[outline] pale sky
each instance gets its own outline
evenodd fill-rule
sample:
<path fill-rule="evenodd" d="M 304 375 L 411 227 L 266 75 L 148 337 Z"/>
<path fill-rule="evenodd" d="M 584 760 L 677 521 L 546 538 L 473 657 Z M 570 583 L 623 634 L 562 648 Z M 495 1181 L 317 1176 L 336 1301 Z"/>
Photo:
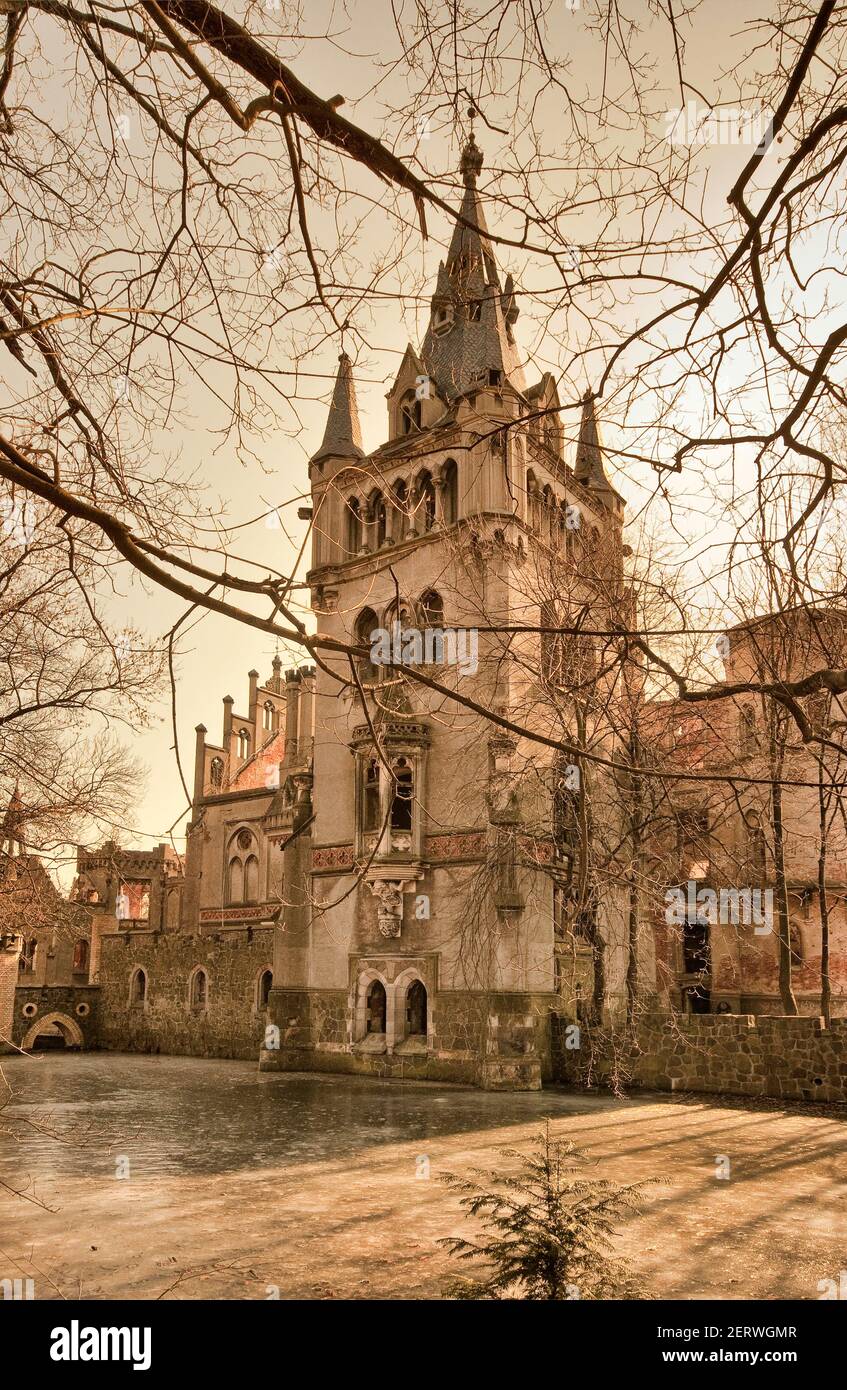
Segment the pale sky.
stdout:
<path fill-rule="evenodd" d="M 170 433 L 161 446 L 204 482 L 211 499 L 221 498 L 228 525 L 243 525 L 273 506 L 280 506 L 283 529 L 272 529 L 262 520 L 239 533 L 239 554 L 284 570 L 289 567 L 306 527 L 295 515 L 307 482 L 307 460 L 321 440 L 340 342 L 330 338 L 303 363 L 295 401 L 256 448 L 260 460 L 239 459 L 233 446 L 214 436 L 218 425 L 205 400 L 180 434 Z M 311 4 L 305 13 L 309 34 L 321 34 L 329 16 L 333 39 L 296 45 L 283 38 L 278 48 L 299 77 L 322 95 L 344 94 L 346 117 L 384 137 L 405 157 L 415 154 L 415 132 L 398 133 L 396 123 L 384 123 L 387 97 L 402 107 L 402 92 L 389 70 L 399 51 L 388 3 L 352 0 L 348 7 Z M 205 723 L 211 742 L 220 740 L 223 695 L 232 694 L 240 711 L 246 708 L 247 671 L 254 666 L 263 678 L 270 673 L 273 639 L 213 614 L 195 617 L 179 645 L 177 697 L 178 738 L 186 783 L 192 784 L 195 725 Z M 409 199 L 406 265 L 409 293 L 403 302 L 385 300 L 370 311 L 369 347 L 348 343 L 355 356 L 355 376 L 365 448 L 375 448 L 386 435 L 386 395 L 409 338 L 419 346 L 428 316 L 428 299 L 419 295 L 422 275 L 431 293 L 438 261 L 451 230 L 445 219 L 428 212 L 429 241 L 422 243 Z M 172 748 L 168 697 L 154 711 L 154 725 L 130 741 L 131 750 L 151 769 L 133 823 L 118 833 L 125 844 L 144 845 L 165 839 L 171 825 L 180 851 L 186 811 Z M 737 0 L 707 0 L 688 35 L 689 78 L 711 100 L 733 101 L 735 89 L 720 85 L 720 74 L 744 51 L 743 24 L 759 16 L 763 7 Z M 573 59 L 569 81 L 596 93 L 602 70 L 602 55 L 595 40 L 586 37 L 585 12 L 552 6 L 558 54 Z M 161 636 L 182 612 L 183 604 L 132 577 L 119 608 L 120 621 L 138 624 L 153 637 Z M 547 368 L 561 377 L 577 344 L 551 331 L 539 335 L 531 301 L 524 298 L 516 332 L 523 350 L 533 347 L 537 369 L 527 372 L 531 382 Z M 383 187 L 372 178 L 350 170 L 350 183 L 374 200 L 359 229 L 362 264 L 366 266 L 396 238 L 396 226 L 378 210 Z M 420 159 L 430 169 L 455 170 L 464 131 L 444 129 L 441 118 L 425 135 Z M 743 145 L 709 151 L 711 197 L 721 197 L 750 153 Z M 527 291 L 555 285 L 550 269 L 496 247 L 501 273 L 511 269 Z M 648 468 L 624 476 L 612 469 L 615 485 L 633 507 L 641 506 L 654 479 Z M 651 94 L 658 141 L 668 129 L 661 111 L 679 106 L 673 63 L 662 69 L 668 92 Z M 698 500 L 689 480 L 676 488 L 694 507 L 692 526 L 703 536 L 714 535 L 717 520 Z M 562 93 L 550 88 L 538 103 L 541 120 L 553 141 L 561 118 Z M 487 170 L 498 166 L 498 136 L 477 122 L 477 138 L 486 158 L 479 189 L 485 195 Z M 485 114 L 491 123 L 508 127 L 513 113 L 513 98 L 486 99 Z M 292 369 L 289 346 L 280 332 L 275 339 L 273 368 L 282 374 Z M 558 196 L 566 196 L 574 174 L 566 168 L 551 168 L 547 182 Z M 590 212 L 574 215 L 574 243 L 589 235 Z M 563 390 L 574 399 L 586 388 L 584 379 Z M 634 6 L 649 23 L 647 3 Z M 476 91 L 476 74 L 466 73 L 467 84 Z M 244 14 L 243 4 L 230 4 L 233 13 Z M 613 421 L 606 431 L 607 442 L 615 437 Z M 488 219 L 493 231 L 501 230 L 492 214 Z M 273 11 L 263 21 L 272 30 Z M 402 276 L 398 292 L 407 293 Z"/>

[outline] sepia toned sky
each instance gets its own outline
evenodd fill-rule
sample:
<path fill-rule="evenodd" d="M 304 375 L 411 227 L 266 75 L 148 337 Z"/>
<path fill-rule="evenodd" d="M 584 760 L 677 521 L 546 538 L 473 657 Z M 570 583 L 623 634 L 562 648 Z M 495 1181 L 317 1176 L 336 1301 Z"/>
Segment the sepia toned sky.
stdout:
<path fill-rule="evenodd" d="M 181 427 L 160 440 L 162 451 L 204 486 L 211 508 L 219 504 L 228 528 L 237 527 L 236 552 L 257 564 L 285 570 L 292 564 L 306 527 L 295 514 L 306 499 L 308 459 L 320 443 L 340 345 L 339 337 L 311 334 L 309 355 L 296 361 L 297 318 L 292 329 L 269 334 L 269 368 L 278 375 L 277 415 L 247 449 L 220 435 L 226 418 L 188 391 Z M 427 128 L 404 130 L 388 108 L 403 109 L 402 70 L 393 71 L 401 52 L 388 5 L 381 0 L 353 0 L 347 5 L 310 4 L 305 16 L 309 35 L 331 34 L 299 43 L 280 37 L 278 50 L 300 78 L 324 96 L 342 93 L 345 116 L 385 139 L 401 155 L 439 173 L 438 191 L 456 200 L 458 152 L 467 130 L 439 108 Z M 428 213 L 429 239 L 423 243 L 410 201 L 397 265 L 380 282 L 382 294 L 358 320 L 364 332 L 343 344 L 353 355 L 365 448 L 375 448 L 386 435 L 386 396 L 408 340 L 420 344 L 426 325 L 429 293 L 451 229 L 435 212 Z M 177 646 L 176 731 L 185 782 L 192 786 L 194 726 L 203 721 L 213 742 L 220 740 L 223 696 L 233 695 L 238 712 L 246 709 L 247 672 L 252 666 L 268 676 L 274 651 L 273 639 L 213 614 L 194 615 L 184 627 Z M 548 266 L 497 247 L 499 267 L 514 270 L 522 296 L 516 337 L 536 365 L 527 372 L 530 382 L 549 369 L 559 378 L 562 397 L 575 404 L 591 380 L 592 360 L 579 361 L 579 324 L 566 325 L 541 306 L 555 281 Z M 166 839 L 171 828 L 180 849 L 187 810 L 176 765 L 169 693 L 157 703 L 153 725 L 129 740 L 149 771 L 134 821 L 117 831 L 124 844 L 144 845 Z M 721 76 L 748 51 L 745 25 L 770 7 L 741 0 L 708 0 L 684 31 L 688 79 L 712 102 L 737 100 L 737 86 Z M 574 89 L 596 94 L 604 80 L 612 90 L 622 79 L 596 36 L 588 33 L 585 11 L 559 1 L 550 7 L 551 50 L 570 66 L 565 77 Z M 366 280 L 369 267 L 398 253 L 397 223 L 381 211 L 384 187 L 362 171 L 351 170 L 350 186 L 362 195 L 352 248 Z M 132 575 L 114 606 L 120 621 L 160 638 L 183 612 L 183 604 Z M 663 113 L 680 105 L 666 25 L 658 29 L 645 1 L 640 42 L 649 52 L 652 32 L 662 60 L 650 79 L 649 103 L 657 142 L 665 138 L 669 124 Z M 726 191 L 749 155 L 749 146 L 723 145 L 709 152 L 699 171 L 705 208 L 725 206 Z M 689 478 L 676 486 L 691 537 L 708 547 L 721 539 L 721 517 Z M 612 462 L 613 481 L 637 515 L 645 507 L 656 478 L 647 466 L 618 471 Z M 510 151 L 520 150 L 522 135 L 500 136 L 477 120 L 477 138 L 486 158 L 479 189 Z M 539 95 L 536 111 L 552 152 L 563 115 L 563 93 L 553 85 Z M 566 200 L 577 173 L 551 158 L 537 199 Z M 513 90 L 485 98 L 485 121 L 509 130 L 517 97 Z M 584 200 L 573 216 L 573 243 L 596 236 L 596 211 Z M 626 159 L 628 132 L 611 128 L 601 136 Z M 274 32 L 274 9 L 256 6 L 257 21 L 269 36 Z M 333 219 L 316 214 L 316 237 L 334 235 Z M 644 306 L 621 307 L 622 329 Z M 271 264 L 266 274 L 269 297 L 275 289 L 284 305 Z M 607 442 L 614 444 L 616 425 L 613 418 L 603 428 Z M 574 413 L 564 416 L 565 436 L 573 436 Z M 478 91 L 479 74 L 467 71 L 468 89 Z M 278 507 L 279 525 L 270 525 L 264 514 Z M 281 652 L 286 666 L 304 658 Z M 243 3 L 224 6 L 241 18 Z M 511 236 L 521 229 L 516 221 L 504 230 Z M 291 191 L 283 183 L 281 204 Z"/>

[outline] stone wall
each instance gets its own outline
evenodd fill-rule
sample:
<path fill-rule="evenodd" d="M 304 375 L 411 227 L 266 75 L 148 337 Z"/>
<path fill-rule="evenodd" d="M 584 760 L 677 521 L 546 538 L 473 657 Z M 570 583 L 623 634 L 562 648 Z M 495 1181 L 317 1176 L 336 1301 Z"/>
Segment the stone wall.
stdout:
<path fill-rule="evenodd" d="M 20 1047 L 36 1025 L 57 1023 L 66 1034 L 68 1046 L 76 1046 L 77 1029 L 82 1038 L 80 1045 L 85 1048 L 96 1047 L 98 1040 L 100 992 L 95 985 L 58 985 L 44 986 L 19 984 L 15 994 L 13 1039 Z"/>
<path fill-rule="evenodd" d="M 576 1048 L 574 1034 L 567 1037 L 568 1020 L 553 1016 L 553 1074 L 557 1080 L 585 1088 L 617 1081 L 623 1089 L 638 1087 L 659 1090 L 705 1092 L 811 1101 L 847 1102 L 847 1019 L 834 1019 L 827 1030 L 821 1018 L 765 1015 L 679 1015 L 671 1019 L 654 1017 L 641 1024 L 635 1045 L 625 1042 L 621 1033 L 612 1044 L 609 1034 L 581 1027 Z"/>
<path fill-rule="evenodd" d="M 19 962 L 22 939 L 18 934 L 10 932 L 0 937 L 0 1053 L 9 1050 L 13 1038 L 15 999 L 19 970 Z"/>
<path fill-rule="evenodd" d="M 548 998 L 510 992 L 438 991 L 428 996 L 428 1036 L 413 1053 L 398 1033 L 398 1048 L 361 1034 L 350 1014 L 350 993 L 336 990 L 302 990 L 286 988 L 271 991 L 269 1017 L 280 1029 L 279 1047 L 262 1051 L 261 1064 L 263 1070 L 326 1071 L 484 1086 L 488 1089 L 539 1089 L 542 1077 L 549 1078 Z"/>
<path fill-rule="evenodd" d="M 103 936 L 99 976 L 101 996 L 99 1046 L 106 1049 L 256 1060 L 264 1037 L 267 1012 L 257 1007 L 257 983 L 262 971 L 272 967 L 272 927 L 225 929 L 211 936 L 137 931 Z M 209 973 L 208 1005 L 203 1012 L 189 1007 L 189 977 L 199 965 Z M 147 973 L 147 996 L 145 1005 L 130 1005 L 130 979 L 139 966 Z"/>

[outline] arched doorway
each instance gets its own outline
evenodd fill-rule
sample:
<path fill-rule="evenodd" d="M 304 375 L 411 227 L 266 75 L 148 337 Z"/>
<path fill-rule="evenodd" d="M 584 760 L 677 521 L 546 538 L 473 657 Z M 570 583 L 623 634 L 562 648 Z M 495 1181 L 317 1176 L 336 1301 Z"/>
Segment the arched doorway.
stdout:
<path fill-rule="evenodd" d="M 406 1036 L 426 1036 L 427 1030 L 427 991 L 421 980 L 412 980 L 406 996 Z"/>
<path fill-rule="evenodd" d="M 386 989 L 380 980 L 373 980 L 370 985 L 367 994 L 367 1032 L 383 1034 L 386 1032 Z"/>
<path fill-rule="evenodd" d="M 66 1015 L 54 1012 L 36 1020 L 26 1033 L 22 1046 L 24 1050 L 31 1051 L 76 1049 L 82 1049 L 84 1045 L 83 1034 L 77 1023 Z"/>

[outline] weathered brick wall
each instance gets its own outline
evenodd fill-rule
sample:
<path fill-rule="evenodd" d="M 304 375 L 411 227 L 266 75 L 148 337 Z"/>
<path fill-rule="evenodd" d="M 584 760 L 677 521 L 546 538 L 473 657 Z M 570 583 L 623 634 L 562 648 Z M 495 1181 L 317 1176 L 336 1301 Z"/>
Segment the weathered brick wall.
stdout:
<path fill-rule="evenodd" d="M 651 1018 L 640 1026 L 635 1046 L 620 1035 L 612 1042 L 608 1033 L 581 1028 L 578 1047 L 566 1046 L 567 1020 L 553 1018 L 553 1062 L 555 1079 L 583 1087 L 606 1084 L 615 1079 L 624 1087 L 778 1097 L 793 1100 L 847 1102 L 847 1019 L 834 1019 L 827 1030 L 821 1018 L 754 1015 L 681 1015 L 671 1019 Z"/>
<path fill-rule="evenodd" d="M 0 1052 L 8 1047 L 13 1035 L 13 1019 L 16 988 L 18 980 L 21 938 L 10 934 L 7 941 L 0 940 Z"/>
<path fill-rule="evenodd" d="M 256 1008 L 256 984 L 260 973 L 272 965 L 272 928 L 234 929 L 211 936 L 136 931 L 103 937 L 99 976 L 101 995 L 99 1045 L 105 1049 L 230 1058 L 257 1059 L 265 1031 L 266 1013 Z M 189 1008 L 189 976 L 198 965 L 207 969 L 209 980 L 208 1009 L 201 1014 Z M 147 972 L 147 1006 L 129 1004 L 130 976 L 139 965 Z"/>

